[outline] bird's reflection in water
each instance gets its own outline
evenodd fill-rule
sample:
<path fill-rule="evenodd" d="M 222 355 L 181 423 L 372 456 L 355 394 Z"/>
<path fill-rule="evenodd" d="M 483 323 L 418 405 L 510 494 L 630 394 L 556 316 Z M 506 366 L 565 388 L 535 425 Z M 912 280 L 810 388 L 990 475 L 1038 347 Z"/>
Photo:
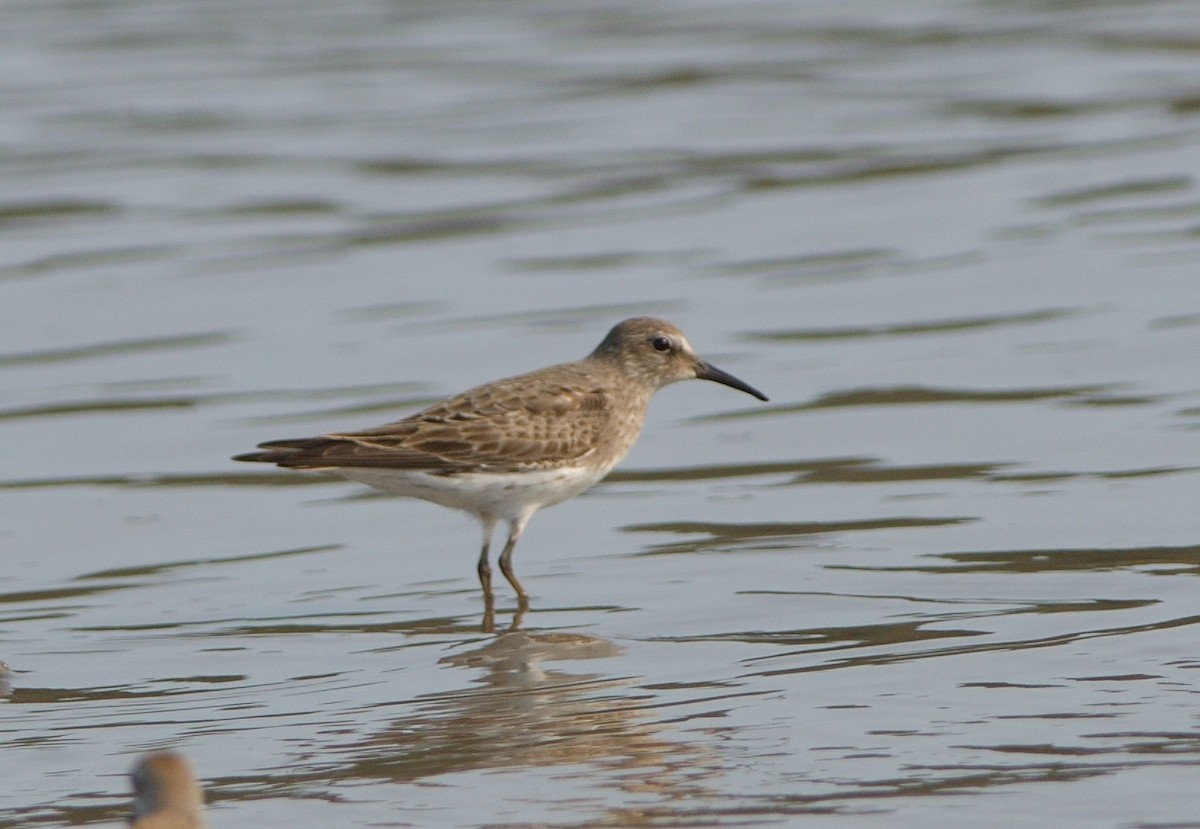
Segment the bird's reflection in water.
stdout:
<path fill-rule="evenodd" d="M 671 739 L 666 729 L 650 720 L 653 696 L 624 693 L 631 680 L 595 674 L 574 674 L 546 667 L 544 663 L 617 656 L 621 650 L 610 641 L 572 632 L 531 633 L 514 629 L 495 637 L 479 648 L 442 659 L 442 665 L 479 670 L 474 687 L 421 699 L 413 713 L 384 730 L 338 749 L 353 754 L 347 778 L 411 780 L 439 774 L 493 768 L 505 769 L 587 764 L 608 772 L 603 779 L 625 791 L 652 792 L 670 798 L 704 794 L 703 779 L 715 772 L 715 759 L 693 745 Z"/>

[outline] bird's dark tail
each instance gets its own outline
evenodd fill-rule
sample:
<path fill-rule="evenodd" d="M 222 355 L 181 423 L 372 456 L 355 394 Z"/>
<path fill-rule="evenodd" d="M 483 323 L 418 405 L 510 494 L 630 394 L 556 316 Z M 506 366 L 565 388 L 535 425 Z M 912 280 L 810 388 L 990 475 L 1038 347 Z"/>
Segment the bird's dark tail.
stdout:
<path fill-rule="evenodd" d="M 327 466 L 329 462 L 321 460 L 321 451 L 336 442 L 325 438 L 312 438 L 277 440 L 259 444 L 260 451 L 244 453 L 231 457 L 234 461 L 273 463 L 282 467 L 297 468 Z"/>

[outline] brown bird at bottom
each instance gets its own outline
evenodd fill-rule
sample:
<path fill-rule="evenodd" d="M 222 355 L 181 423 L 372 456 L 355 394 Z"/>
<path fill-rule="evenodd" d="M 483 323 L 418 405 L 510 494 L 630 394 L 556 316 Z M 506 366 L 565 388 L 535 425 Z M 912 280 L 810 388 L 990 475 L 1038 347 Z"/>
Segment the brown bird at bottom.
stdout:
<path fill-rule="evenodd" d="M 205 829 L 203 810 L 204 799 L 202 791 L 193 774 L 189 763 L 178 753 L 165 751 L 147 755 L 140 759 L 131 772 L 134 800 L 128 823 L 132 829 Z"/>

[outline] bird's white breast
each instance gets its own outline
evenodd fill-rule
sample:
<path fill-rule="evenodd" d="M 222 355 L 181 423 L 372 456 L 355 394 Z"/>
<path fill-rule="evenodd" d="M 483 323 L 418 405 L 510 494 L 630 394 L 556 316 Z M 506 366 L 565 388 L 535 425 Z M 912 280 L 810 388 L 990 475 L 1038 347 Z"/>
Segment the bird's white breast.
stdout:
<path fill-rule="evenodd" d="M 372 468 L 340 468 L 333 470 L 347 479 L 366 484 L 391 494 L 421 499 L 481 516 L 511 518 L 529 509 L 553 505 L 572 498 L 591 487 L 607 474 L 609 468 L 583 467 L 565 467 L 551 470 L 536 470 L 508 473 L 475 472 L 450 475 L 437 475 L 422 471 Z"/>

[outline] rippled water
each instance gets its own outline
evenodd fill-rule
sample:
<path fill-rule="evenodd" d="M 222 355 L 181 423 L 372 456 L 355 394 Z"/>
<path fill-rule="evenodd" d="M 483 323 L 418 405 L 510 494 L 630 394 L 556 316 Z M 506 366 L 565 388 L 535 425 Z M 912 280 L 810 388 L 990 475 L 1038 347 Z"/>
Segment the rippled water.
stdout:
<path fill-rule="evenodd" d="M 10 666 L 0 717 L 0 827 L 116 823 L 128 807 L 126 771 L 138 753 L 168 746 L 185 751 L 206 783 L 213 826 L 698 826 L 709 825 L 1198 827 L 1200 554 L 1200 9 L 1192 2 L 430 3 L 32 0 L 7 4 L 0 62 L 0 498 L 0 658 Z M 702 354 L 772 396 L 766 405 L 712 384 L 686 383 L 659 394 L 639 446 L 602 487 L 534 518 L 516 558 L 534 606 L 515 629 L 482 633 L 473 522 L 427 504 L 384 498 L 350 483 L 235 465 L 226 459 L 262 440 L 380 424 L 469 385 L 586 354 L 617 318 L 646 312 L 675 320 Z M 500 591 L 498 624 L 511 625 L 515 601 Z"/>

